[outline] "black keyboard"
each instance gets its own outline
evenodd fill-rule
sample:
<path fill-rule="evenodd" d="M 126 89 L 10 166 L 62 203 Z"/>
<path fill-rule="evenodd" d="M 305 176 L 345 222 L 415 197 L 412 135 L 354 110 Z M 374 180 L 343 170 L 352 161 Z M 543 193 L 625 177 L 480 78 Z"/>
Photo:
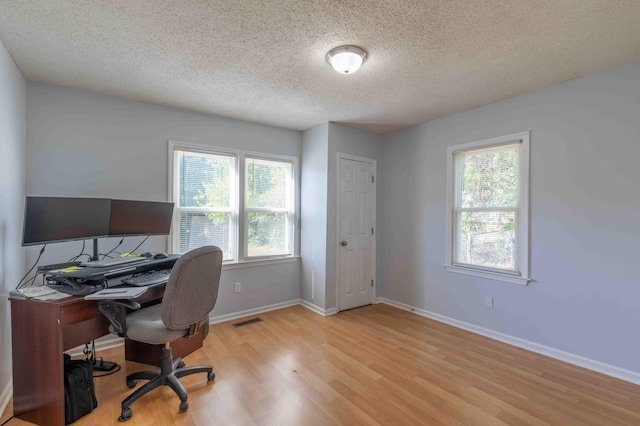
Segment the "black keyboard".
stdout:
<path fill-rule="evenodd" d="M 168 280 L 172 269 L 164 269 L 162 270 L 155 270 L 136 275 L 127 278 L 121 279 L 122 283 L 135 286 L 152 286 L 166 283 Z"/>

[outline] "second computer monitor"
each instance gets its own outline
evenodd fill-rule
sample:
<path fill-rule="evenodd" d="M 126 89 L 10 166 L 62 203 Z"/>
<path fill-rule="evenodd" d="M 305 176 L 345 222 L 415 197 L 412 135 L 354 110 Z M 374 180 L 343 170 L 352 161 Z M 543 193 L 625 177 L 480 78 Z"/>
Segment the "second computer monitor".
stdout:
<path fill-rule="evenodd" d="M 168 202 L 156 202 L 112 199 L 108 233 L 109 236 L 153 235 L 168 235 L 170 231 L 172 219 L 174 203 Z"/>

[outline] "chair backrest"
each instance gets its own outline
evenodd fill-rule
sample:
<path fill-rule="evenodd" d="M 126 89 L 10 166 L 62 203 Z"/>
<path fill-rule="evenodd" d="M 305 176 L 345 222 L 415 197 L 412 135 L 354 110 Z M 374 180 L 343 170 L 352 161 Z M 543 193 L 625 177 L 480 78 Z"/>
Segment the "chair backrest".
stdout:
<path fill-rule="evenodd" d="M 181 256 L 173 267 L 168 281 L 166 285 L 162 303 L 162 319 L 166 327 L 173 330 L 183 330 L 205 318 L 213 308 L 217 298 L 223 255 L 220 248 L 213 246 L 205 246 L 190 251 Z"/>

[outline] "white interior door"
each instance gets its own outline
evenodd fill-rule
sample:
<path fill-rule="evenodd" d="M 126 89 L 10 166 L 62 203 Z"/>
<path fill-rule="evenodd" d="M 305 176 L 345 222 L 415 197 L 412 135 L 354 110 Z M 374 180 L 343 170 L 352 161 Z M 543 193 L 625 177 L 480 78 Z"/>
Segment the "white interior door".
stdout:
<path fill-rule="evenodd" d="M 365 159 L 362 161 L 344 158 L 339 158 L 338 171 L 338 194 L 339 198 L 338 221 L 338 288 L 339 310 L 344 310 L 373 303 L 374 291 L 374 244 L 375 204 L 374 161 Z"/>

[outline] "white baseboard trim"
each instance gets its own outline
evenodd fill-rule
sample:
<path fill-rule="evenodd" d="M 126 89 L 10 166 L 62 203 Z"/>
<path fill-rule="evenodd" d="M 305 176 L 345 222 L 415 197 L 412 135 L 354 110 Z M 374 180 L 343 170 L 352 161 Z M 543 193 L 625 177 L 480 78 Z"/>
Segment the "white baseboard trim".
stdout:
<path fill-rule="evenodd" d="M 294 300 L 280 303 L 225 315 L 210 317 L 209 322 L 210 325 L 218 323 L 258 314 L 274 310 L 297 305 L 300 304 L 299 298 Z M 107 335 L 95 340 L 96 352 L 105 350 L 124 345 L 124 339 L 114 335 Z M 80 356 L 83 354 L 84 345 L 81 345 L 66 352 L 73 357 Z"/>
<path fill-rule="evenodd" d="M 279 303 L 243 311 L 219 316 L 210 317 L 209 323 L 210 325 L 222 322 L 224 322 L 262 313 L 297 305 L 300 304 L 300 300 L 298 299 L 288 301 Z"/>
<path fill-rule="evenodd" d="M 7 384 L 5 388 L 0 395 L 0 417 L 4 412 L 5 414 L 6 409 L 13 394 L 12 392 L 13 390 L 12 385 L 13 387 L 13 381 L 14 380 L 10 379 Z"/>
<path fill-rule="evenodd" d="M 124 344 L 124 339 L 120 337 L 113 335 L 106 335 L 95 340 L 95 348 L 97 352 L 125 345 Z M 74 357 L 82 356 L 83 354 L 84 345 L 80 345 L 65 352 Z"/>
<path fill-rule="evenodd" d="M 326 310 L 320 307 L 305 300 L 301 299 L 299 302 L 299 304 L 308 309 L 320 315 L 324 316 L 328 316 L 333 315 L 338 313 L 338 309 L 336 307 Z"/>
<path fill-rule="evenodd" d="M 584 368 L 632 383 L 640 385 L 640 373 L 618 367 L 601 362 L 540 344 L 461 321 L 442 315 L 418 308 L 382 297 L 377 297 L 375 303 L 384 303 L 397 308 L 409 311 L 421 316 L 459 328 L 496 340 L 537 353 Z"/>

